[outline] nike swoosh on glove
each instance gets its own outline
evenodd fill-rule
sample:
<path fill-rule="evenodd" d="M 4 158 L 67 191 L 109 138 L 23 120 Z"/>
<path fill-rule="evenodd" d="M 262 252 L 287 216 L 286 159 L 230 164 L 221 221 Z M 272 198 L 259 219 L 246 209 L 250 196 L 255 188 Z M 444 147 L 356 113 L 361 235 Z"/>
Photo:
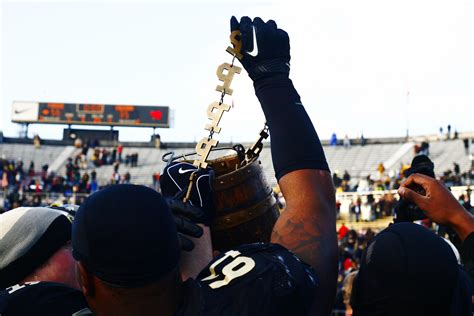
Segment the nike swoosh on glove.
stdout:
<path fill-rule="evenodd" d="M 265 23 L 261 18 L 257 17 L 252 21 L 248 16 L 243 16 L 239 23 L 235 15 L 230 19 L 231 32 L 239 30 L 241 34 L 242 47 L 240 52 L 243 56 L 240 60 L 243 66 L 247 71 L 251 79 L 254 81 L 265 78 L 282 75 L 288 77 L 290 69 L 290 47 L 288 34 L 283 30 L 278 28 L 274 20 L 270 20 Z"/>
<path fill-rule="evenodd" d="M 214 171 L 210 168 L 197 170 L 199 168 L 188 162 L 174 162 L 164 168 L 162 175 L 160 177 L 160 181 L 161 191 L 164 197 L 171 197 L 182 200 L 188 191 L 189 181 L 190 177 L 193 172 L 196 172 L 196 180 L 191 190 L 190 199 L 189 198 L 191 205 L 196 206 L 204 210 L 207 215 L 201 223 L 208 225 L 214 215 L 215 206 L 214 206 L 211 183 L 214 178 Z"/>

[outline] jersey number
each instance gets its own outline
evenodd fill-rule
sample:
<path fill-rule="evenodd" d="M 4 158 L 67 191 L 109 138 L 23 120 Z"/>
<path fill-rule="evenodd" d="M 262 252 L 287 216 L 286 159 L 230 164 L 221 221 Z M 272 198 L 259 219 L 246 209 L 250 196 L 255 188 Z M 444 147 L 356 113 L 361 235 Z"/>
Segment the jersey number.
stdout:
<path fill-rule="evenodd" d="M 218 278 L 221 274 L 217 274 L 215 270 L 217 266 L 229 257 L 236 258 L 222 268 L 221 272 L 225 279 L 215 281 L 209 284 L 212 289 L 216 289 L 226 285 L 230 283 L 234 279 L 242 276 L 246 274 L 252 270 L 255 266 L 255 262 L 251 257 L 240 256 L 240 251 L 231 250 L 226 252 L 224 256 L 212 264 L 209 268 L 211 275 L 201 280 L 204 281 L 209 281 Z"/>

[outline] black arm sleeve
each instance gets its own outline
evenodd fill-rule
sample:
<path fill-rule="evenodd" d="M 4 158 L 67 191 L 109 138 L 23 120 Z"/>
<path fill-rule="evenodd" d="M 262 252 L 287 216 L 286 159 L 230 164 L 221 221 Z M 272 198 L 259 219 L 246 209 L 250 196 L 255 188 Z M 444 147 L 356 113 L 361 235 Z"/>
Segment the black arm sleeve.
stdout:
<path fill-rule="evenodd" d="M 302 169 L 317 169 L 330 171 L 329 169 L 321 143 L 311 121 L 302 104 L 299 96 L 293 85 L 291 80 L 285 76 L 279 76 L 259 80 L 254 83 L 256 94 L 260 102 L 265 115 L 270 132 L 271 138 L 271 148 L 272 156 L 276 177 L 278 180 L 284 175 L 292 171 Z"/>

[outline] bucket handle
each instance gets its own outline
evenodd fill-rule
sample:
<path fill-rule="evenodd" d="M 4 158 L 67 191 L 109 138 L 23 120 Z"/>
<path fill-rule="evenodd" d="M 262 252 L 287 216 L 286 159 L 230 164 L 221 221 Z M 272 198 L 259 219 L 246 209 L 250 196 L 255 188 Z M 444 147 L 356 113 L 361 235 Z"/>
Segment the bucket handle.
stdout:
<path fill-rule="evenodd" d="M 174 151 L 173 151 L 165 153 L 162 157 L 162 161 L 166 163 L 168 165 L 177 160 L 180 159 L 186 160 L 186 157 L 192 156 L 197 154 L 196 152 L 184 153 L 176 156 Z M 245 159 L 245 151 L 244 147 L 240 144 L 236 144 L 236 145 L 229 147 L 216 147 L 211 149 L 211 151 L 228 150 L 232 150 L 236 151 L 237 154 L 240 161 L 246 160 Z"/>

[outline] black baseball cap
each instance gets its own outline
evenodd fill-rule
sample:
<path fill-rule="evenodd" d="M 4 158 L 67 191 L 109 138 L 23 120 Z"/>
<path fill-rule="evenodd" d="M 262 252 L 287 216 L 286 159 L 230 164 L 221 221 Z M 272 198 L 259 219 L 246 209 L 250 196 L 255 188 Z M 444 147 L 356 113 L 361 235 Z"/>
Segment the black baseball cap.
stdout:
<path fill-rule="evenodd" d="M 390 226 L 378 234 L 369 246 L 363 256 L 358 274 L 354 282 L 351 300 L 354 316 L 411 315 L 450 315 L 455 316 L 470 315 L 471 289 L 467 275 L 458 264 L 455 254 L 449 245 L 443 239 L 424 227 L 413 223 L 398 223 Z"/>
<path fill-rule="evenodd" d="M 171 211 L 161 194 L 145 186 L 144 185 L 114 185 L 93 194 L 87 198 L 77 211 L 72 229 L 72 235 L 73 255 L 76 260 L 81 262 L 86 268 L 99 278 L 110 285 L 122 287 L 136 287 L 145 285 L 156 281 L 177 267 L 180 255 L 180 249 L 176 227 Z"/>

